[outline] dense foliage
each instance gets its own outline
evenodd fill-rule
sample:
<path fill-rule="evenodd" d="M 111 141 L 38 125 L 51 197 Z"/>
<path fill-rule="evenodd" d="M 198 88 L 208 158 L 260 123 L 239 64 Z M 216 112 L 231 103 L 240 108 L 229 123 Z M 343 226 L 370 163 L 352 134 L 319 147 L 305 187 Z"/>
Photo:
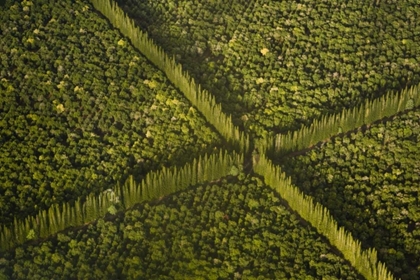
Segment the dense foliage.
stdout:
<path fill-rule="evenodd" d="M 294 183 L 328 208 L 337 220 L 350 231 L 366 246 L 373 246 L 378 250 L 379 256 L 397 276 L 407 279 L 420 279 L 420 167 L 420 111 L 416 110 L 396 117 L 387 122 L 373 125 L 365 131 L 360 130 L 349 135 L 334 138 L 298 157 L 283 159 L 283 168 L 291 176 Z"/>
<path fill-rule="evenodd" d="M 336 248 L 343 254 L 344 258 L 350 262 L 365 279 L 370 280 L 382 279 L 383 280 L 393 280 L 395 279 L 384 263 L 377 260 L 377 251 L 373 248 L 363 249 L 359 240 L 355 239 L 350 232 L 346 230 L 343 226 L 339 226 L 337 222 L 326 207 L 315 201 L 312 197 L 305 194 L 291 183 L 291 178 L 286 175 L 278 165 L 274 165 L 264 154 L 259 157 L 254 166 L 255 172 L 264 177 L 264 182 L 278 193 L 287 202 L 291 209 L 297 213 L 301 218 L 315 227 L 318 233 L 326 237 L 330 244 Z"/>
<path fill-rule="evenodd" d="M 212 149 L 220 140 L 200 115 L 178 91 L 170 85 L 163 73 L 154 67 L 84 1 L 62 1 L 55 3 L 44 1 L 10 2 L 0 12 L 1 23 L 0 44 L 1 67 L 0 74 L 0 143 L 0 219 L 2 223 L 9 222 L 15 216 L 24 216 L 37 210 L 46 208 L 53 203 L 71 200 L 91 192 L 111 187 L 119 180 L 131 173 L 142 174 L 159 166 L 183 163 L 197 155 Z"/>
<path fill-rule="evenodd" d="M 93 6 L 111 22 L 113 26 L 126 36 L 137 50 L 144 54 L 147 59 L 164 72 L 166 76 L 176 88 L 178 88 L 197 110 L 206 118 L 207 122 L 215 128 L 227 143 L 228 147 L 236 149 L 238 151 L 247 152 L 249 147 L 249 138 L 234 125 L 230 116 L 222 112 L 221 104 L 216 102 L 213 95 L 206 91 L 202 90 L 200 85 L 198 85 L 188 72 L 184 71 L 182 65 L 177 63 L 175 59 L 171 57 L 148 36 L 148 34 L 140 30 L 133 20 L 125 14 L 115 1 L 90 0 Z"/>
<path fill-rule="evenodd" d="M 242 179 L 232 177 L 222 178 L 219 184 L 203 185 L 165 198 L 161 201 L 153 204 L 145 203 L 131 210 L 100 220 L 81 229 L 58 234 L 55 238 L 36 244 L 30 244 L 16 248 L 12 254 L 4 256 L 0 262 L 0 271 L 14 279 L 26 279 L 29 274 L 33 279 L 62 277 L 72 279 L 257 279 L 361 279 L 352 268 L 327 245 L 314 229 L 300 222 L 298 218 L 283 206 L 277 195 L 263 184 L 259 178 L 241 176 Z"/>
<path fill-rule="evenodd" d="M 93 1 L 100 12 L 128 38 L 124 38 L 83 1 L 58 3 L 42 0 L 36 3 L 25 0 L 19 3 L 8 2 L 1 12 L 0 35 L 0 130 L 0 165 L 0 217 L 3 224 L 60 201 L 66 204 L 89 193 L 91 209 L 79 217 L 77 208 L 53 208 L 53 225 L 83 224 L 94 209 L 101 216 L 108 210 L 108 217 L 73 232 L 64 232 L 38 246 L 38 239 L 0 258 L 0 269 L 13 278 L 53 278 L 55 272 L 73 278 L 114 278 L 118 276 L 148 278 L 218 278 L 358 278 L 343 260 L 327 251 L 327 243 L 283 207 L 264 207 L 267 201 L 279 200 L 255 178 L 240 182 L 221 180 L 228 189 L 211 186 L 222 206 L 210 200 L 206 187 L 199 187 L 194 197 L 185 201 L 186 192 L 166 199 L 156 210 L 148 204 L 118 215 L 113 190 L 97 197 L 91 191 L 98 193 L 133 173 L 141 175 L 156 168 L 182 163 L 220 143 L 220 139 L 209 127 L 209 122 L 222 135 L 225 144 L 237 139 L 243 152 L 249 147 L 248 137 L 232 124 L 211 95 L 200 93 L 186 73 L 151 42 L 139 47 L 135 39 L 143 40 L 123 19 L 123 14 L 108 7 L 108 11 L 98 8 L 102 1 Z M 254 2 L 190 1 L 167 2 L 121 1 L 132 17 L 190 72 L 193 77 L 221 101 L 225 111 L 234 115 L 235 123 L 260 136 L 293 130 L 322 114 L 354 106 L 366 99 L 419 81 L 419 27 L 414 20 L 419 9 L 414 0 L 401 3 L 342 3 L 305 1 L 301 3 L 263 0 Z M 285 164 L 287 172 L 295 177 L 294 182 L 330 209 L 335 218 L 367 246 L 374 245 L 396 274 L 406 279 L 419 279 L 418 208 L 418 189 L 419 181 L 417 112 L 403 117 L 409 129 L 398 125 L 372 127 L 374 141 L 357 132 L 328 142 L 319 150 L 311 150 L 308 155 Z M 311 212 L 312 198 L 296 203 L 302 195 L 283 196 L 293 209 L 329 239 L 359 271 L 372 269 L 359 258 L 359 251 L 337 246 L 347 234 L 344 229 L 330 236 L 326 224 L 316 217 L 314 223 L 300 209 Z M 173 192 L 175 188 L 161 187 L 165 174 L 138 186 L 135 191 L 150 198 Z M 262 154 L 264 180 L 279 192 L 278 171 Z M 388 145 L 394 136 L 404 140 L 383 150 L 374 148 L 378 141 Z M 391 101 L 412 109 L 418 100 Z M 396 156 L 399 149 L 413 152 L 405 161 Z M 37 232 L 30 230 L 19 239 L 35 239 Z M 21 225 L 26 233 L 39 219 Z M 380 108 L 372 105 L 365 108 L 381 116 Z M 323 215 L 336 225 L 325 209 L 318 207 Z M 130 44 L 130 40 L 149 60 L 140 55 Z M 172 206 L 180 210 L 171 220 Z M 130 206 L 140 201 L 125 197 Z M 257 168 L 258 156 L 254 154 L 253 166 Z M 187 186 L 191 178 L 180 177 Z M 211 240 L 202 235 L 208 230 Z M 367 142 L 359 148 L 359 139 Z M 245 163 L 251 162 L 247 151 Z M 186 99 L 174 88 L 180 88 Z M 13 236 L 12 230 L 2 235 Z M 238 173 L 236 166 L 229 173 Z"/>
<path fill-rule="evenodd" d="M 299 3 L 292 1 L 230 1 L 226 3 L 222 1 L 146 1 L 120 0 L 123 9 L 169 53 L 175 55 L 184 66 L 203 87 L 213 93 L 223 105 L 226 112 L 233 114 L 237 123 L 260 135 L 273 132 L 282 132 L 296 128 L 323 114 L 354 106 L 366 98 L 377 96 L 388 90 L 395 90 L 420 81 L 420 29 L 417 18 L 420 8 L 416 0 L 404 1 L 377 1 L 378 5 L 372 5 L 372 1 L 303 1 Z"/>
<path fill-rule="evenodd" d="M 23 243 L 29 239 L 45 238 L 67 228 L 82 225 L 103 217 L 107 212 L 114 213 L 119 210 L 128 209 L 139 203 L 156 199 L 201 183 L 214 181 L 228 175 L 236 175 L 240 172 L 243 159 L 241 155 L 220 150 L 219 154 L 206 155 L 195 159 L 181 167 L 171 167 L 149 172 L 141 182 L 136 182 L 131 174 L 124 185 L 117 185 L 99 194 L 92 193 L 85 197 L 80 197 L 74 202 L 64 202 L 54 204 L 46 210 L 41 210 L 35 215 L 23 219 L 15 218 L 11 226 L 0 226 L 0 251 L 8 250 Z"/>
<path fill-rule="evenodd" d="M 277 134 L 274 138 L 274 142 L 270 137 L 263 141 L 265 146 L 261 149 L 276 153 L 276 157 L 280 157 L 288 153 L 308 148 L 340 133 L 345 133 L 376 122 L 383 121 L 389 118 L 420 106 L 420 84 L 403 90 L 397 93 L 391 91 L 379 98 L 371 100 L 367 99 L 359 106 L 344 110 L 336 114 L 324 116 L 320 119 L 313 122 L 308 126 L 304 126 L 300 129 L 286 134 Z M 274 148 L 271 147 L 273 142 Z"/>

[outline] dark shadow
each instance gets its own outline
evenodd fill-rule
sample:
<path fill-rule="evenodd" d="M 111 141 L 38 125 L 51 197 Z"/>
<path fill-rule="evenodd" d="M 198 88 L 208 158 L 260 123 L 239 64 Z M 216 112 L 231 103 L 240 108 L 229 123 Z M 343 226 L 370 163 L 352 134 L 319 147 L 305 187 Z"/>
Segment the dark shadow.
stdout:
<path fill-rule="evenodd" d="M 226 114 L 231 114 L 235 125 L 242 126 L 241 116 L 250 110 L 241 97 L 245 89 L 239 88 L 232 90 L 228 77 L 220 74 L 220 66 L 226 64 L 224 55 L 216 46 L 218 42 L 225 44 L 231 40 L 237 28 L 244 13 L 249 9 L 253 9 L 255 2 L 242 0 L 230 1 L 202 1 L 201 8 L 197 14 L 187 8 L 175 6 L 170 9 L 177 9 L 181 12 L 175 17 L 173 12 L 166 11 L 164 5 L 154 1 L 143 1 L 119 0 L 117 4 L 134 20 L 141 30 L 147 32 L 157 45 L 162 47 L 169 56 L 173 56 L 203 89 L 215 96 L 217 102 L 222 104 L 223 110 Z M 169 19 L 166 15 L 174 17 Z"/>
<path fill-rule="evenodd" d="M 282 160 L 274 159 L 275 164 L 280 164 L 283 170 L 292 180 L 292 184 L 296 186 L 305 194 L 311 196 L 314 200 L 327 208 L 340 226 L 344 226 L 357 240 L 361 241 L 363 249 L 376 248 L 379 260 L 385 263 L 394 276 L 405 280 L 412 279 L 420 279 L 420 271 L 417 270 L 419 255 L 406 250 L 405 233 L 419 227 L 414 223 L 403 220 L 394 226 L 391 214 L 377 215 L 378 206 L 373 207 L 374 203 L 386 204 L 385 202 L 371 201 L 366 198 L 375 191 L 375 185 L 368 183 L 365 189 L 360 189 L 360 185 L 352 185 L 346 177 L 341 175 L 343 171 L 350 173 L 349 178 L 355 178 L 356 174 L 362 177 L 371 175 L 368 170 L 356 172 L 356 167 L 338 168 L 332 163 L 328 166 L 316 159 L 308 159 L 308 153 Z M 317 154 L 322 153 L 322 146 L 315 148 Z M 378 209 L 387 209 L 385 205 Z M 366 189 L 374 190 L 367 193 Z"/>
<path fill-rule="evenodd" d="M 137 24 L 140 28 L 148 33 L 153 40 L 171 56 L 175 56 L 177 60 L 203 88 L 216 97 L 216 101 L 222 104 L 223 110 L 226 114 L 232 115 L 233 122 L 242 129 L 246 127 L 241 117 L 247 114 L 258 114 L 261 118 L 262 112 L 253 101 L 246 101 L 242 98 L 249 89 L 245 89 L 242 82 L 245 78 L 241 71 L 235 71 L 231 58 L 225 58 L 222 51 L 216 48 L 217 43 L 227 44 L 234 36 L 242 20 L 249 21 L 246 17 L 253 9 L 255 1 L 202 1 L 200 8 L 195 11 L 175 3 L 172 7 L 167 2 L 151 1 L 117 0 L 120 6 Z M 354 90 L 364 94 L 364 98 L 347 98 L 340 100 L 329 100 L 320 104 L 312 104 L 311 108 L 323 115 L 337 113 L 346 108 L 350 108 L 360 105 L 365 98 L 375 98 L 381 96 L 390 90 L 398 91 L 406 87 L 417 83 L 420 78 L 417 74 L 411 80 L 390 78 L 385 84 L 378 84 L 366 90 L 362 86 L 367 80 L 361 82 Z M 305 118 L 291 111 L 286 114 L 294 119 L 293 123 L 286 123 L 281 126 L 265 126 L 259 120 L 257 124 L 266 130 L 275 133 L 283 133 L 296 130 L 311 123 L 317 116 L 309 113 Z M 371 10 L 364 17 L 372 17 L 372 23 L 381 16 L 380 11 L 388 12 L 388 7 L 382 6 Z M 371 34 L 378 34 L 377 26 L 366 27 Z M 383 38 L 378 35 L 373 35 L 372 42 L 382 42 Z M 343 86 L 335 81 L 330 87 L 339 89 Z M 362 59 L 371 60 L 373 54 L 369 53 Z M 314 36 L 306 25 L 305 32 L 310 36 Z M 284 105 L 290 109 L 294 107 L 287 101 Z M 321 69 L 326 67 L 322 62 L 317 66 Z M 310 77 L 314 70 L 307 70 Z M 320 75 L 323 79 L 328 71 Z M 266 106 L 263 100 L 260 108 Z M 292 48 L 301 48 L 298 44 Z M 261 88 L 258 93 L 266 91 Z"/>

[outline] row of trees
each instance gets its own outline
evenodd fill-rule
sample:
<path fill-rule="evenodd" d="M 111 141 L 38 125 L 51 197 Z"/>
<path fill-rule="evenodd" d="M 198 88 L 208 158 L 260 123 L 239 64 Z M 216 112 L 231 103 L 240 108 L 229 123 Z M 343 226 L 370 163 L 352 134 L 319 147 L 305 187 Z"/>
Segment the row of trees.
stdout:
<path fill-rule="evenodd" d="M 319 120 L 314 121 L 310 126 L 303 126 L 300 130 L 274 136 L 274 139 L 268 139 L 264 142 L 260 143 L 264 145 L 264 149 L 273 150 L 279 156 L 295 151 L 301 150 L 312 146 L 322 141 L 340 133 L 344 133 L 394 115 L 401 112 L 420 106 L 420 85 L 416 85 L 405 89 L 396 94 L 392 91 L 381 97 L 373 100 L 369 100 L 357 107 L 346 109 L 339 113 L 324 117 Z"/>
<path fill-rule="evenodd" d="M 247 151 L 249 147 L 249 138 L 234 125 L 230 116 L 228 116 L 222 111 L 221 104 L 217 104 L 214 97 L 206 91 L 202 90 L 200 86 L 196 85 L 195 81 L 188 73 L 183 71 L 182 66 L 175 61 L 175 58 L 171 58 L 149 38 L 147 34 L 141 31 L 136 25 L 132 19 L 128 17 L 120 7 L 113 1 L 109 1 L 91 0 L 93 6 L 105 16 L 121 33 L 130 38 L 132 44 L 148 58 L 153 63 L 166 74 L 169 79 L 176 87 L 180 89 L 189 100 L 205 117 L 210 124 L 214 126 L 221 135 L 231 144 L 237 149 L 241 151 Z"/>
<path fill-rule="evenodd" d="M 378 250 L 378 258 L 385 263 L 395 276 L 404 279 L 418 279 L 420 275 L 420 224 L 416 224 L 420 219 L 420 205 L 418 201 L 420 190 L 420 151 L 419 147 L 420 139 L 420 122 L 416 121 L 420 118 L 419 108 L 400 114 L 385 122 L 379 122 L 371 125 L 369 129 L 354 131 L 348 134 L 335 136 L 322 145 L 317 145 L 309 151 L 297 156 L 280 157 L 282 170 L 292 178 L 292 183 L 316 201 L 327 207 L 335 219 L 363 244 L 368 244 Z"/>
<path fill-rule="evenodd" d="M 0 261 L 0 279 L 4 279 L 2 272 L 11 279 L 28 279 L 28 274 L 34 279 L 239 279 L 361 279 L 360 274 L 317 233 L 315 228 L 302 226 L 295 214 L 287 208 L 271 188 L 267 187 L 259 177 L 252 176 L 222 177 L 219 183 L 205 183 L 177 194 L 166 197 L 164 201 L 140 204 L 109 219 L 99 219 L 85 227 L 60 233 L 42 243 L 31 246 L 19 246 Z"/>
<path fill-rule="evenodd" d="M 331 244 L 339 249 L 347 260 L 368 280 L 387 279 L 394 279 L 392 275 L 387 269 L 385 265 L 377 260 L 377 253 L 375 249 L 362 250 L 360 241 L 354 239 L 350 233 L 343 227 L 339 227 L 327 208 L 318 203 L 314 202 L 313 198 L 305 195 L 296 187 L 291 184 L 291 180 L 278 166 L 274 166 L 270 160 L 265 157 L 265 155 L 261 155 L 259 160 L 254 166 L 255 172 L 263 176 L 266 184 L 276 190 L 288 203 L 291 208 L 295 211 L 304 219 L 310 223 L 322 234 L 327 237 Z"/>
<path fill-rule="evenodd" d="M 146 35 L 137 28 L 132 20 L 112 1 L 101 2 L 97 0 L 92 0 L 93 5 L 110 20 L 113 25 L 122 31 L 145 56 L 166 73 L 171 81 L 182 91 L 206 118 L 227 140 L 235 144 L 239 142 L 240 150 L 246 152 L 249 146 L 248 137 L 241 133 L 237 127 L 233 126 L 231 119 L 222 112 L 220 104 L 216 104 L 214 97 L 207 92 L 201 90 L 190 76 L 182 71 L 182 67 L 166 55 L 163 50 L 155 45 Z M 281 171 L 279 167 L 274 167 L 263 154 L 260 160 L 255 162 L 254 170 L 265 177 L 267 184 L 276 189 L 282 197 L 286 199 L 294 210 L 298 212 L 302 217 L 310 222 L 336 246 L 360 273 L 368 279 L 393 279 L 392 275 L 382 263 L 378 263 L 375 250 L 362 251 L 360 242 L 356 240 L 343 228 L 337 228 L 337 223 L 325 208 L 319 204 L 314 204 L 312 198 L 303 196 L 297 189 L 291 185 L 290 180 Z M 379 104 L 383 105 L 386 101 L 374 101 L 365 108 L 366 114 L 364 121 L 373 121 L 378 115 Z M 142 193 L 147 186 L 136 188 L 136 192 Z M 341 124 L 347 129 L 353 122 L 346 124 L 343 119 Z M 375 114 L 370 114 L 368 108 L 374 107 Z M 260 147 L 261 151 L 266 151 L 267 144 Z M 408 100 L 404 104 L 406 108 Z"/>
<path fill-rule="evenodd" d="M 0 42 L 0 163 L 0 225 L 11 225 L 14 217 L 21 219 L 49 208 L 52 204 L 73 201 L 90 193 L 112 188 L 117 182 L 123 183 L 129 174 L 137 174 L 136 181 L 150 171 L 173 165 L 181 166 L 200 154 L 210 153 L 221 144 L 221 137 L 205 119 L 169 81 L 166 76 L 134 48 L 118 30 L 111 28 L 107 20 L 94 11 L 87 1 L 63 1 L 57 6 L 46 0 L 38 0 L 31 5 L 28 18 L 22 13 L 30 1 L 16 2 L 10 1 L 0 12 L 0 20 L 3 31 Z M 36 49 L 25 47 L 27 39 L 35 39 Z M 16 22 L 8 19 L 15 16 L 20 19 Z M 77 16 L 67 11 L 79 12 Z"/>
<path fill-rule="evenodd" d="M 192 163 L 185 165 L 181 168 L 174 167 L 168 168 L 165 167 L 157 172 L 149 172 L 146 177 L 140 184 L 136 184 L 131 176 L 127 182 L 116 194 L 122 197 L 125 208 L 131 207 L 138 203 L 148 200 L 156 199 L 197 184 L 202 182 L 213 181 L 230 174 L 236 175 L 234 170 L 242 164 L 243 156 L 235 153 L 230 154 L 225 151 L 220 150 L 218 155 L 216 154 L 209 156 L 207 155 L 194 159 Z"/>
<path fill-rule="evenodd" d="M 205 155 L 182 167 L 164 168 L 158 171 L 148 173 L 145 179 L 141 183 L 136 184 L 132 175 L 123 186 L 116 186 L 115 190 L 109 189 L 99 194 L 90 193 L 84 200 L 80 198 L 74 203 L 55 204 L 47 210 L 42 210 L 34 217 L 29 217 L 24 220 L 15 219 L 11 227 L 3 226 L 0 230 L 0 249 L 6 250 L 24 242 L 29 239 L 40 238 L 44 238 L 72 226 L 77 226 L 91 222 L 100 217 L 103 217 L 106 213 L 115 214 L 118 208 L 128 209 L 138 203 L 158 198 L 186 188 L 189 186 L 208 181 L 212 181 L 230 174 L 236 167 L 241 165 L 243 161 L 243 157 L 235 153 L 230 153 L 220 150 L 219 154 Z"/>
<path fill-rule="evenodd" d="M 14 228 L 4 228 L 1 233 L 2 240 L 9 240 L 3 243 L 7 250 L 10 244 L 23 242 L 26 238 L 43 237 L 62 229 L 69 225 L 78 225 L 92 220 L 107 213 L 116 211 L 115 206 L 120 198 L 125 207 L 130 207 L 139 202 L 168 194 L 198 182 L 200 177 L 204 180 L 210 180 L 219 178 L 229 172 L 233 162 L 239 165 L 242 161 L 240 156 L 234 155 L 234 160 L 226 158 L 226 154 L 219 154 L 220 158 L 207 161 L 207 166 L 201 165 L 199 160 L 182 169 L 163 169 L 157 174 L 151 172 L 142 184 L 136 185 L 131 178 L 123 187 L 108 191 L 100 196 L 91 196 L 84 202 L 79 201 L 74 205 L 55 206 L 34 218 L 23 221 L 15 221 Z M 169 57 L 135 26 L 134 22 L 123 13 L 114 2 L 93 0 L 94 6 L 104 14 L 124 35 L 128 36 L 136 47 L 157 66 L 164 71 L 169 78 L 186 96 L 218 131 L 237 149 L 246 152 L 249 147 L 248 137 L 232 124 L 231 118 L 222 112 L 220 104 L 216 104 L 214 97 L 207 92 L 202 90 L 187 73 L 183 72 L 182 67 Z M 355 241 L 343 228 L 337 229 L 337 223 L 332 218 L 327 210 L 318 204 L 314 204 L 311 198 L 305 197 L 294 188 L 279 168 L 275 167 L 262 155 L 261 159 L 255 166 L 255 171 L 264 176 L 269 185 L 275 188 L 303 218 L 309 221 L 323 234 L 327 236 L 332 244 L 338 247 L 357 269 L 368 279 L 382 279 L 393 278 L 381 263 L 377 264 L 375 250 L 362 252 L 359 242 Z M 353 126 L 361 126 L 354 124 L 361 120 L 364 124 L 383 117 L 396 108 L 397 112 L 402 107 L 418 106 L 417 102 L 395 98 L 371 101 L 366 107 L 358 108 L 331 119 L 339 123 L 342 130 L 346 130 Z M 325 133 L 331 125 L 332 121 L 325 119 L 305 135 L 296 135 L 295 138 L 290 137 L 291 149 L 306 147 L 307 143 L 296 137 L 309 138 L 309 144 L 315 136 L 318 128 Z M 358 115 L 364 109 L 365 116 L 355 120 L 350 117 Z M 282 144 L 277 146 L 282 150 L 288 145 Z M 389 112 L 382 114 L 383 108 L 388 108 Z M 279 184 L 287 187 L 275 187 Z M 301 142 L 300 146 L 294 143 Z"/>

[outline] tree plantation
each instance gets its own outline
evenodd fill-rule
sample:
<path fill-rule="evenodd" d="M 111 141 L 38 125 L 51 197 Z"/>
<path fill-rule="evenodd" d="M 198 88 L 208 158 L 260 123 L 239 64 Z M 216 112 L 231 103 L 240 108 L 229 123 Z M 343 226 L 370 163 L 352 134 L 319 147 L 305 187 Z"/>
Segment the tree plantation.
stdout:
<path fill-rule="evenodd" d="M 147 1 L 134 0 L 18 1 L 4 0 L 0 7 L 0 279 L 198 279 L 420 279 L 420 87 L 420 7 L 416 0 L 398 1 L 276 1 L 272 0 L 190 1 L 179 0 Z"/>

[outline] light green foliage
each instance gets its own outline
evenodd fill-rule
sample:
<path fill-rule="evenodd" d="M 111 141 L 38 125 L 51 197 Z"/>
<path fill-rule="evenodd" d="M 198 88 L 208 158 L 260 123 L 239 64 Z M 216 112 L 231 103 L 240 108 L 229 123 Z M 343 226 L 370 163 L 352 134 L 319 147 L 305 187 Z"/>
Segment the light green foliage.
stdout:
<path fill-rule="evenodd" d="M 115 215 L 117 212 L 117 210 L 115 206 L 113 205 L 112 205 L 107 209 L 108 213 L 112 214 L 110 215 Z"/>
<path fill-rule="evenodd" d="M 234 165 L 233 164 L 230 170 L 229 175 L 236 176 L 238 176 L 240 172 L 238 168 L 239 167 L 237 167 Z"/>
<path fill-rule="evenodd" d="M 413 99 L 409 99 L 406 104 L 405 107 L 406 110 L 412 110 L 414 107 L 414 101 Z"/>
<path fill-rule="evenodd" d="M 34 230 L 32 229 L 28 232 L 27 237 L 26 235 L 27 240 L 31 240 L 36 238 L 36 234 Z"/>

